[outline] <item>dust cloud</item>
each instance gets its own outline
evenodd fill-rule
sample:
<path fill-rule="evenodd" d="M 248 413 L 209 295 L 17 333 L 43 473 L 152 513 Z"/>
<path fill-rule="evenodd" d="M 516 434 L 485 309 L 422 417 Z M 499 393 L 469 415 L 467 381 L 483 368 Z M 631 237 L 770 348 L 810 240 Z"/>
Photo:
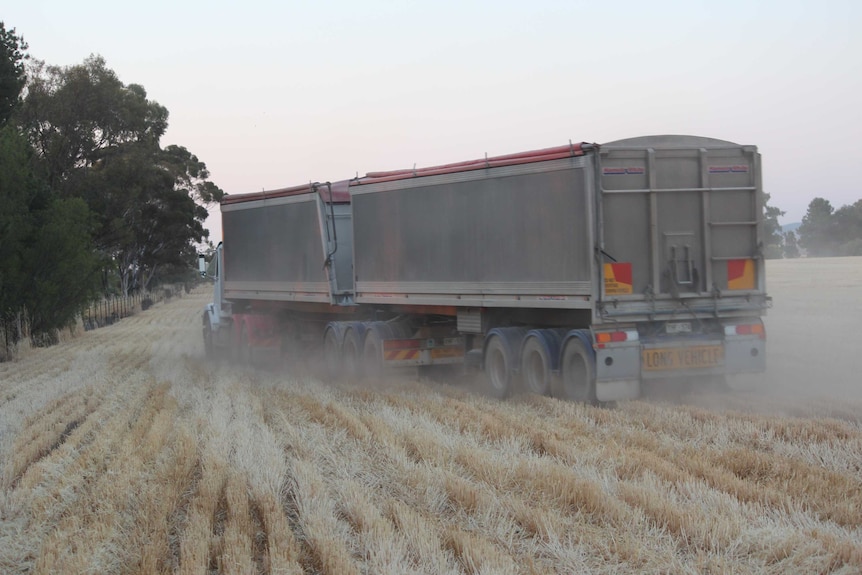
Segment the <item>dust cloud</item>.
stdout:
<path fill-rule="evenodd" d="M 862 410 L 862 257 L 806 258 L 766 261 L 767 291 L 773 299 L 773 305 L 764 319 L 767 333 L 767 371 L 763 374 L 729 377 L 730 391 L 711 386 L 662 384 L 644 389 L 644 400 L 695 405 L 708 408 L 777 412 L 791 415 L 840 416 L 842 403 L 849 413 Z M 481 394 L 482 384 L 475 377 L 465 387 Z M 449 383 L 464 385 L 464 378 L 454 378 Z"/>
<path fill-rule="evenodd" d="M 862 257 L 779 260 L 767 261 L 767 290 L 773 298 L 773 306 L 765 320 L 768 340 L 767 373 L 755 382 L 757 388 L 769 393 L 783 393 L 833 400 L 862 400 L 862 340 L 860 328 L 862 324 Z"/>
<path fill-rule="evenodd" d="M 674 385 L 668 382 L 644 388 L 644 401 L 693 405 L 710 409 L 726 409 L 775 413 L 796 416 L 849 418 L 855 420 L 862 409 L 862 276 L 862 257 L 806 258 L 767 261 L 767 290 L 774 303 L 764 319 L 767 333 L 767 371 L 762 374 L 729 377 L 730 391 L 715 385 L 703 386 L 702 382 Z M 484 379 L 480 373 L 443 372 L 427 378 L 413 371 L 388 378 L 388 388 L 394 380 L 425 380 L 428 385 L 450 384 L 480 395 L 484 392 Z M 366 378 L 360 385 L 377 387 Z"/>
<path fill-rule="evenodd" d="M 862 320 L 862 257 L 767 260 L 767 290 L 774 303 L 765 318 L 767 338 L 767 369 L 765 373 L 727 378 L 730 390 L 700 389 L 693 385 L 677 394 L 665 390 L 644 394 L 644 400 L 694 406 L 715 410 L 732 410 L 811 418 L 827 417 L 859 422 L 862 411 L 862 353 L 859 325 Z"/>

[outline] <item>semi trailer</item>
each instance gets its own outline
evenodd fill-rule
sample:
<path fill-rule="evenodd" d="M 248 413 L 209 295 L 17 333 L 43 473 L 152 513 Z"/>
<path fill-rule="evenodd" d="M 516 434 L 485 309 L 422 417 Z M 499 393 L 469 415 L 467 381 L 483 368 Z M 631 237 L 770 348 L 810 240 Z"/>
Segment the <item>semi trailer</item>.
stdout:
<path fill-rule="evenodd" d="M 766 369 L 766 336 L 762 318 L 770 304 L 765 286 L 760 155 L 755 147 L 705 137 L 665 135 L 633 138 L 602 144 L 582 143 L 425 168 L 369 173 L 363 177 L 226 197 L 221 204 L 223 239 L 209 265 L 215 282 L 214 299 L 203 311 L 203 336 L 207 353 L 226 353 L 244 362 L 261 353 L 290 359 L 318 354 L 329 376 L 373 376 L 391 367 L 478 365 L 491 394 L 501 398 L 517 390 L 581 401 L 610 401 L 638 397 L 643 383 L 653 380 L 707 381 Z"/>

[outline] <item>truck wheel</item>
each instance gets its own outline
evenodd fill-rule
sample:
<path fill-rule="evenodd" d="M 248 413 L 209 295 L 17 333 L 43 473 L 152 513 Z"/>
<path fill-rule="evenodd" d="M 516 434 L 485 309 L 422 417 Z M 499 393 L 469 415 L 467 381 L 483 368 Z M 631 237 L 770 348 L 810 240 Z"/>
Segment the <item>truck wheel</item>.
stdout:
<path fill-rule="evenodd" d="M 592 358 L 581 338 L 571 337 L 566 341 L 561 358 L 561 373 L 560 384 L 554 395 L 561 398 L 579 402 L 594 403 L 596 398 L 595 389 L 595 372 Z"/>
<path fill-rule="evenodd" d="M 544 396 L 551 393 L 551 378 L 552 362 L 547 349 L 536 335 L 530 335 L 526 340 L 523 347 L 521 357 L 521 371 L 525 389 L 531 393 Z"/>

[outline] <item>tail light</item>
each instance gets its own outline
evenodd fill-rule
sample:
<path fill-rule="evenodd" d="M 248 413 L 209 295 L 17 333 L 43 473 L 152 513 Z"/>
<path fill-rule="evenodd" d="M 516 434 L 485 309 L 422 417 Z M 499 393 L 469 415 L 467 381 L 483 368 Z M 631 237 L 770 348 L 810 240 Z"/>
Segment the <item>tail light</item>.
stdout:
<path fill-rule="evenodd" d="M 725 325 L 725 336 L 732 336 L 739 335 L 746 336 L 755 335 L 760 337 L 760 339 L 765 339 L 765 329 L 763 323 L 755 323 L 751 324 L 745 323 L 747 324 Z"/>
<path fill-rule="evenodd" d="M 622 331 L 602 332 L 598 332 L 595 336 L 598 349 L 599 348 L 604 348 L 607 343 L 617 343 L 629 341 L 638 341 L 639 338 L 637 330 L 620 330 Z"/>

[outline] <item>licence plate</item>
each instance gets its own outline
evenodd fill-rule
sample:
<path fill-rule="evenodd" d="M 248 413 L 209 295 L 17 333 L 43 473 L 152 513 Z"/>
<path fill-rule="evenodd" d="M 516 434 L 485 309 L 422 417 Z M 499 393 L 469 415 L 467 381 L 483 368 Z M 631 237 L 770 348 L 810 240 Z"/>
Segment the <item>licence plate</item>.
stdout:
<path fill-rule="evenodd" d="M 670 322 L 665 325 L 666 333 L 670 334 L 687 333 L 691 332 L 691 322 L 676 322 L 670 323 Z"/>
<path fill-rule="evenodd" d="M 431 349 L 431 359 L 439 359 L 460 357 L 464 355 L 464 351 L 463 348 L 448 348 L 445 347 L 441 348 L 435 348 Z"/>
<path fill-rule="evenodd" d="M 697 369 L 705 369 L 720 366 L 724 361 L 724 348 L 720 345 L 712 346 L 690 346 L 674 348 L 655 348 L 642 350 L 642 369 L 646 371 L 663 371 Z"/>

